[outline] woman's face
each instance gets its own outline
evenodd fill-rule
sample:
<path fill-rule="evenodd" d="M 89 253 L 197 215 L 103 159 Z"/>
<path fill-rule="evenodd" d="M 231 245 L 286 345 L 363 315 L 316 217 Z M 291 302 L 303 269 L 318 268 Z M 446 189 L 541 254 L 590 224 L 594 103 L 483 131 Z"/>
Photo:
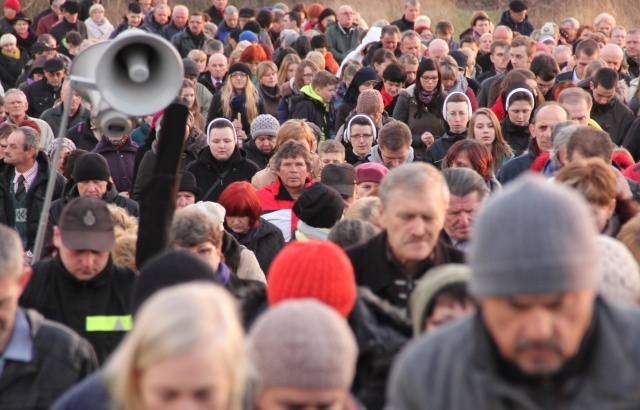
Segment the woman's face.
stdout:
<path fill-rule="evenodd" d="M 450 165 L 451 168 L 464 168 L 473 169 L 467 153 L 466 151 L 462 151 L 453 161 Z"/>
<path fill-rule="evenodd" d="M 493 37 L 487 36 L 480 41 L 480 51 L 485 54 L 490 52 L 490 47 L 493 41 L 492 38 Z"/>
<path fill-rule="evenodd" d="M 529 101 L 520 100 L 511 103 L 508 109 L 509 120 L 516 125 L 521 126 L 526 126 L 529 122 L 532 109 L 532 105 Z"/>
<path fill-rule="evenodd" d="M 335 23 L 336 21 L 336 17 L 332 15 L 331 15 L 324 18 L 321 23 L 325 28 L 329 26 L 331 23 Z"/>
<path fill-rule="evenodd" d="M 8 54 L 12 54 L 15 52 L 16 48 L 16 43 L 11 43 L 4 45 L 2 48 L 3 51 Z"/>
<path fill-rule="evenodd" d="M 305 67 L 303 73 L 303 79 L 304 85 L 308 85 L 312 83 L 313 77 L 314 72 L 312 68 L 308 67 Z"/>
<path fill-rule="evenodd" d="M 231 395 L 232 382 L 228 371 L 222 363 L 220 355 L 210 343 L 201 343 L 194 348 L 173 356 L 167 357 L 157 362 L 141 373 L 139 380 L 140 395 L 144 410 L 168 410 L 181 409 L 204 410 L 228 409 Z"/>
<path fill-rule="evenodd" d="M 225 161 L 230 158 L 234 151 L 235 147 L 235 140 L 232 129 L 228 127 L 223 128 L 212 128 L 210 131 L 210 142 L 209 144 L 211 152 L 214 158 L 220 161 Z"/>
<path fill-rule="evenodd" d="M 580 36 L 580 40 L 585 40 L 589 38 L 589 36 L 593 33 L 588 29 L 584 29 L 581 34 Z"/>
<path fill-rule="evenodd" d="M 238 92 L 242 91 L 243 92 L 247 85 L 248 79 L 248 77 L 246 73 L 242 72 L 234 72 L 234 73 L 230 75 L 231 79 L 231 84 L 234 89 Z"/>
<path fill-rule="evenodd" d="M 15 22 L 13 26 L 17 34 L 23 34 L 27 32 L 29 27 L 29 25 L 26 21 L 22 20 Z"/>
<path fill-rule="evenodd" d="M 264 75 L 260 78 L 260 83 L 264 85 L 269 87 L 273 87 L 277 86 L 277 74 L 274 70 L 268 69 Z"/>
<path fill-rule="evenodd" d="M 294 77 L 297 69 L 298 65 L 297 63 L 293 63 L 288 66 L 286 75 L 287 80 L 289 80 Z"/>
<path fill-rule="evenodd" d="M 473 132 L 474 134 L 474 138 L 479 142 L 485 145 L 491 145 L 495 139 L 495 129 L 491 120 L 488 116 L 484 115 L 478 115 L 475 119 Z"/>
<path fill-rule="evenodd" d="M 422 87 L 425 91 L 430 92 L 434 91 L 437 86 L 438 82 L 438 72 L 434 70 L 432 71 L 425 71 L 420 78 L 420 82 Z"/>
<path fill-rule="evenodd" d="M 456 82 L 457 78 L 444 78 L 443 76 L 442 80 L 442 84 L 445 91 L 449 91 L 454 85 Z"/>
<path fill-rule="evenodd" d="M 103 21 L 105 16 L 105 14 L 104 10 L 98 9 L 96 10 L 94 10 L 91 14 L 91 18 L 94 22 L 98 23 Z"/>
<path fill-rule="evenodd" d="M 249 221 L 250 223 L 250 218 L 247 216 L 226 216 L 225 218 L 227 226 L 234 232 L 237 234 L 244 234 L 248 233 L 251 227 Z"/>
<path fill-rule="evenodd" d="M 194 60 L 196 63 L 198 67 L 199 72 L 202 73 L 208 70 L 206 69 L 207 63 L 206 58 L 202 59 L 203 58 L 199 58 Z"/>
<path fill-rule="evenodd" d="M 58 172 L 61 173 L 64 171 L 65 160 L 68 155 L 70 154 L 71 150 L 67 147 L 62 147 L 61 152 L 60 158 L 58 164 Z"/>
<path fill-rule="evenodd" d="M 373 89 L 376 83 L 371 81 L 360 85 L 358 88 L 360 93 L 364 91 L 364 90 Z"/>
<path fill-rule="evenodd" d="M 181 90 L 181 94 L 180 96 L 181 100 L 185 102 L 190 110 L 193 106 L 195 102 L 196 98 L 195 90 L 189 87 L 186 87 Z"/>
<path fill-rule="evenodd" d="M 374 182 L 364 182 L 360 184 L 359 183 L 357 192 L 358 194 L 358 199 L 368 197 L 370 196 L 372 191 L 379 186 L 379 184 Z"/>
<path fill-rule="evenodd" d="M 452 133 L 460 133 L 466 130 L 469 119 L 469 105 L 465 102 L 448 102 L 446 109 L 446 120 Z"/>

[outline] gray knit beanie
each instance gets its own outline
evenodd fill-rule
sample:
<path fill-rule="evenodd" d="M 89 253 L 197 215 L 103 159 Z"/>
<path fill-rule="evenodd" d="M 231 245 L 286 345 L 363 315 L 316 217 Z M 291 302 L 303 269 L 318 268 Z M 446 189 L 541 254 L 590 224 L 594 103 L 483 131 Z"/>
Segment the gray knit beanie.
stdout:
<path fill-rule="evenodd" d="M 248 351 L 249 357 L 259 376 L 262 389 L 277 387 L 288 387 L 306 389 L 349 389 L 353 380 L 358 352 L 355 338 L 345 319 L 334 310 L 320 302 L 312 299 L 297 299 L 279 303 L 260 316 L 250 331 L 248 338 Z"/>
<path fill-rule="evenodd" d="M 539 176 L 527 175 L 512 183 L 502 192 L 491 198 L 477 219 L 467 258 L 472 271 L 470 286 L 471 292 L 478 296 L 505 296 L 521 294 L 560 293 L 589 288 L 598 289 L 600 282 L 600 254 L 596 239 L 595 224 L 589 223 L 593 218 L 584 200 L 576 193 L 565 187 L 554 184 Z"/>
<path fill-rule="evenodd" d="M 256 117 L 251 124 L 250 131 L 251 137 L 254 139 L 259 136 L 277 136 L 278 130 L 279 132 L 280 125 L 277 119 L 271 115 L 267 114 L 263 114 Z"/>
<path fill-rule="evenodd" d="M 616 302 L 632 303 L 636 303 L 640 302 L 640 269 L 634 257 L 627 247 L 616 239 L 600 234 L 597 238 L 601 253 L 601 260 L 602 282 L 600 288 L 600 292 L 603 297 Z"/>

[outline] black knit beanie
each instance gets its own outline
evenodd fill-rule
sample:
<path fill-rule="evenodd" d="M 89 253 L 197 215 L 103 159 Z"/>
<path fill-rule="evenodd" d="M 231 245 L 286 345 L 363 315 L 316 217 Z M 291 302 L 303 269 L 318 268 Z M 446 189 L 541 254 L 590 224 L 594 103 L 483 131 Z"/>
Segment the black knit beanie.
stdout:
<path fill-rule="evenodd" d="M 78 157 L 75 163 L 73 171 L 73 178 L 75 182 L 94 181 L 105 181 L 109 182 L 110 178 L 110 172 L 108 164 L 106 160 L 102 155 L 95 153 L 85 153 Z"/>
<path fill-rule="evenodd" d="M 344 203 L 340 194 L 335 190 L 321 183 L 315 183 L 310 187 L 306 188 L 293 206 L 293 211 L 298 218 L 310 226 L 316 228 L 331 228 L 341 219 L 344 209 Z"/>

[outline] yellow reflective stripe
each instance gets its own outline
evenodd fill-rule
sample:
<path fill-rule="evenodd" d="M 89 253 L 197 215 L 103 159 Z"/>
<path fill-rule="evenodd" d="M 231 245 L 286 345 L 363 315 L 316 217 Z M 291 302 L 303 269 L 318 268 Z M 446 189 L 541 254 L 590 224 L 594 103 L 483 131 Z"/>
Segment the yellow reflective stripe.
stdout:
<path fill-rule="evenodd" d="M 86 331 L 89 332 L 112 331 L 128 331 L 132 329 L 132 318 L 131 314 L 126 316 L 86 316 Z"/>

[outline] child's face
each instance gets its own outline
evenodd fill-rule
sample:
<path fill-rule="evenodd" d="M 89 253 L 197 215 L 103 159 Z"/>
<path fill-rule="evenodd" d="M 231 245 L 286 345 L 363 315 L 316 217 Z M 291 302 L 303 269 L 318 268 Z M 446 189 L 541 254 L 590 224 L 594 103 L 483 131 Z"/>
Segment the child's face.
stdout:
<path fill-rule="evenodd" d="M 330 103 L 335 91 L 335 85 L 327 85 L 329 86 L 314 89 L 314 90 L 322 99 L 325 103 Z"/>
<path fill-rule="evenodd" d="M 341 164 L 345 162 L 345 159 L 344 154 L 341 154 L 336 152 L 332 152 L 330 153 L 320 153 L 320 157 L 321 161 L 325 164 Z"/>

